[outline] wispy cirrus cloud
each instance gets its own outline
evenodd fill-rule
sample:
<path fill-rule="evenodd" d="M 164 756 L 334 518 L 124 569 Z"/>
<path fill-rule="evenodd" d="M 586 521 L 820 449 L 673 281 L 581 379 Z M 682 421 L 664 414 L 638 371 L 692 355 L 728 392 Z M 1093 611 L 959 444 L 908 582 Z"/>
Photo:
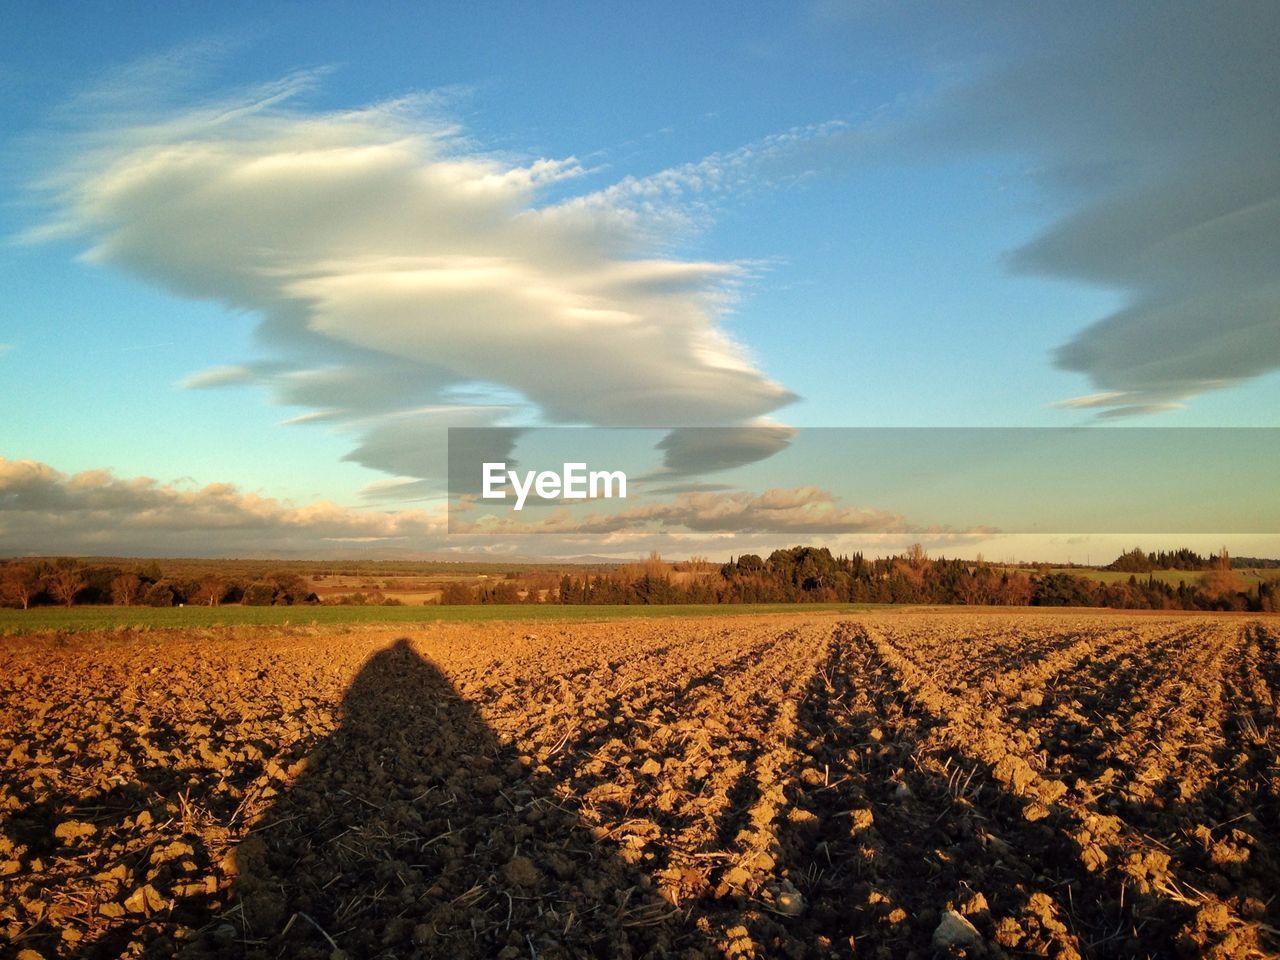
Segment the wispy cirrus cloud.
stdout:
<path fill-rule="evenodd" d="M 1063 409 L 1074 410 L 1096 410 L 1100 419 L 1119 419 L 1132 416 L 1162 413 L 1185 409 L 1185 403 L 1171 401 L 1165 402 L 1153 402 L 1143 391 L 1105 391 L 1099 393 L 1084 395 L 1056 402 L 1053 406 Z"/>

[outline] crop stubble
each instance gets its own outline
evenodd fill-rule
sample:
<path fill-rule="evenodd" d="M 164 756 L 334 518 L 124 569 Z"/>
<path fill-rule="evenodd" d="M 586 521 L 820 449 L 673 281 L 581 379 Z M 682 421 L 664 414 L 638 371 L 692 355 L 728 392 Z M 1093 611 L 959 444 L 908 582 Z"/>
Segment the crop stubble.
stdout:
<path fill-rule="evenodd" d="M 1276 947 L 1280 911 L 1277 623 L 1267 620 L 924 613 L 566 624 L 438 624 L 406 637 L 372 627 L 208 632 L 195 636 L 80 638 L 66 644 L 11 641 L 0 657 L 0 952 L 32 956 L 708 956 L 1268 956 Z"/>

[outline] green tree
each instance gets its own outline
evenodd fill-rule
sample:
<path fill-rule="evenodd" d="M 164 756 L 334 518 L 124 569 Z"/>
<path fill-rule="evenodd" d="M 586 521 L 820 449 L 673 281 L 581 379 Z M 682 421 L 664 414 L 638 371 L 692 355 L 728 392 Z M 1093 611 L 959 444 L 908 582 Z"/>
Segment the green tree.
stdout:
<path fill-rule="evenodd" d="M 467 584 L 457 581 L 451 581 L 444 586 L 440 602 L 443 605 L 462 605 L 474 603 L 475 598 L 474 593 Z"/>
<path fill-rule="evenodd" d="M 175 596 L 172 585 L 168 581 L 162 580 L 147 586 L 142 595 L 142 601 L 146 606 L 155 607 L 173 607 Z"/>
<path fill-rule="evenodd" d="M 258 580 L 245 587 L 242 599 L 242 603 L 247 606 L 269 606 L 275 604 L 276 588 L 275 583 L 265 580 Z"/>

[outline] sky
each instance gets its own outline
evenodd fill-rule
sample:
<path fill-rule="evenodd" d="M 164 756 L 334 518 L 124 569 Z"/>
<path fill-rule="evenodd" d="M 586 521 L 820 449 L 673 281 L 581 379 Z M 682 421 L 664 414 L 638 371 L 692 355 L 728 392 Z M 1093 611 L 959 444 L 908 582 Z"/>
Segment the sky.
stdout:
<path fill-rule="evenodd" d="M 665 491 L 733 517 L 742 504 L 824 504 L 845 518 L 860 511 L 857 464 L 796 439 L 828 427 L 1280 427 L 1280 160 L 1279 10 L 1272 4 L 892 4 L 826 1 L 794 4 L 158 4 L 0 5 L 0 554 L 578 555 L 713 554 L 805 538 L 871 550 L 923 537 L 935 551 L 1066 559 L 1096 530 L 1029 539 L 988 518 L 940 532 L 918 498 L 874 506 L 906 521 L 898 532 L 841 526 L 824 537 L 808 523 L 709 530 L 669 503 L 638 530 L 584 536 L 581 523 L 539 538 L 450 533 L 444 509 L 448 427 L 490 427 L 514 459 L 524 429 L 541 426 L 668 427 L 648 466 Z M 1268 520 L 1256 532 L 1197 530 L 1208 548 L 1226 531 L 1235 552 L 1280 552 Z M 1245 478 L 1242 509 L 1267 503 L 1267 483 Z M 731 428 L 708 449 L 701 427 Z"/>

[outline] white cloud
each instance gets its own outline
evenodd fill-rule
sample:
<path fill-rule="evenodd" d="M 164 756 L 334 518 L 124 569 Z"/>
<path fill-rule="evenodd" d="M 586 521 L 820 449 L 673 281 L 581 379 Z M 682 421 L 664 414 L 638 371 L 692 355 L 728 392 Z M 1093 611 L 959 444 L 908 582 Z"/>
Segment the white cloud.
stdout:
<path fill-rule="evenodd" d="M 416 408 L 448 406 L 455 391 L 480 383 L 518 401 L 505 422 L 683 426 L 750 423 L 795 399 L 792 393 L 763 374 L 743 347 L 726 332 L 721 320 L 748 268 L 739 264 L 678 259 L 666 253 L 670 231 L 700 215 L 698 196 L 743 189 L 753 176 L 812 138 L 831 134 L 825 127 L 794 131 L 726 155 L 556 202 L 545 201 L 548 186 L 576 179 L 584 172 L 574 157 L 518 161 L 482 152 L 442 115 L 440 98 L 418 97 L 347 112 L 309 113 L 295 103 L 316 78 L 304 73 L 246 96 L 156 118 L 118 123 L 109 111 L 81 137 L 49 181 L 57 214 L 31 237 L 76 235 L 89 241 L 88 258 L 143 278 L 183 297 L 213 300 L 257 315 L 270 359 L 199 372 L 184 381 L 192 388 L 264 383 L 281 403 L 313 408 L 292 420 L 345 424 L 360 437 L 355 460 L 403 476 L 403 462 L 378 457 L 388 430 Z M 410 477 L 439 480 L 439 464 L 419 462 Z"/>
<path fill-rule="evenodd" d="M 1098 410 L 1097 417 L 1105 419 L 1115 419 L 1169 412 L 1185 409 L 1187 404 L 1173 401 L 1153 402 L 1149 394 L 1138 391 L 1105 391 L 1097 393 L 1079 396 L 1055 402 L 1052 406 L 1062 409 L 1075 410 Z M 1190 392 L 1175 394 L 1181 396 L 1191 396 Z"/>
<path fill-rule="evenodd" d="M 258 371 L 247 365 L 223 365 L 193 374 L 183 379 L 181 386 L 190 389 L 203 389 L 234 385 L 253 384 L 259 377 Z"/>
<path fill-rule="evenodd" d="M 840 535 L 865 533 L 871 543 L 883 539 L 884 531 L 930 540 L 987 536 L 979 532 L 958 534 L 914 528 L 897 515 L 850 506 L 818 488 L 684 493 L 668 501 L 625 508 L 618 514 L 576 518 L 561 509 L 534 523 L 503 518 L 469 526 L 454 520 L 454 533 L 442 508 L 405 510 L 351 509 L 327 502 L 297 505 L 243 491 L 226 482 L 199 486 L 189 480 L 162 483 L 147 477 L 123 478 L 106 469 L 67 474 L 37 461 L 0 459 L 0 555 L 265 556 L 347 556 L 354 552 L 413 557 L 474 556 L 555 558 L 604 552 L 623 557 L 641 556 L 654 549 L 678 556 L 698 553 L 720 557 L 749 548 L 765 550 L 788 545 L 793 537 L 841 543 Z"/>

